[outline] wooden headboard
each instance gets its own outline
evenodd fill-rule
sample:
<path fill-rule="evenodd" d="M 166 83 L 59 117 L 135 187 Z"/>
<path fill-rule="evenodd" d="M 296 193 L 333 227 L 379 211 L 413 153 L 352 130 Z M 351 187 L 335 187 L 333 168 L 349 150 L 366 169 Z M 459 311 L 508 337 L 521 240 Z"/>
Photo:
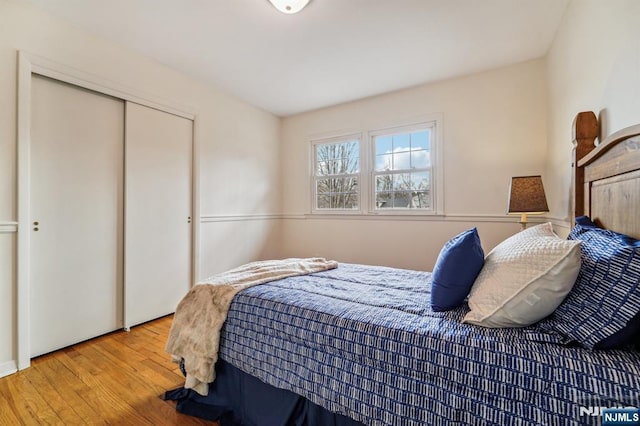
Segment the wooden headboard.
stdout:
<path fill-rule="evenodd" d="M 640 124 L 625 128 L 607 137 L 596 147 L 593 142 L 598 135 L 598 123 L 594 112 L 581 112 L 576 116 L 573 127 L 574 151 L 573 163 L 574 171 L 574 210 L 575 216 L 587 215 L 600 226 L 618 232 L 640 239 Z"/>

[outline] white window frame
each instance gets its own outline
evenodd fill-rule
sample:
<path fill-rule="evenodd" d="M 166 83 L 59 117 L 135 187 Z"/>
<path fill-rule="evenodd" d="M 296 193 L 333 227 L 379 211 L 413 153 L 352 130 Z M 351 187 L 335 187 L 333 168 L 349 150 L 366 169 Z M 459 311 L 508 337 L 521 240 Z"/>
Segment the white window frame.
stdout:
<path fill-rule="evenodd" d="M 387 126 L 367 131 L 361 131 L 354 129 L 339 133 L 315 135 L 309 137 L 309 203 L 311 214 L 316 215 L 330 215 L 343 216 L 348 215 L 373 216 L 444 216 L 444 160 L 443 137 L 443 116 L 440 112 L 424 116 L 419 116 L 409 120 L 391 123 Z M 431 162 L 431 189 L 432 209 L 402 208 L 377 209 L 375 205 L 375 148 L 373 144 L 373 138 L 378 135 L 400 133 L 427 128 L 431 129 L 432 133 L 430 150 Z M 317 209 L 316 178 L 316 146 L 320 144 L 346 142 L 351 140 L 357 140 L 359 144 L 360 162 L 358 177 L 359 199 L 359 209 Z"/>
<path fill-rule="evenodd" d="M 369 160 L 368 167 L 369 178 L 368 205 L 370 214 L 381 215 L 442 215 L 444 203 L 443 196 L 444 192 L 443 187 L 442 134 L 441 116 L 437 116 L 414 124 L 405 125 L 370 131 L 368 135 Z M 429 168 L 431 184 L 430 192 L 431 198 L 431 209 L 409 208 L 398 208 L 398 207 L 382 209 L 376 206 L 376 175 L 389 174 L 375 171 L 376 158 L 375 137 L 415 132 L 421 130 L 430 130 L 431 134 L 430 143 L 430 154 L 431 164 Z M 394 171 L 393 173 L 411 172 L 412 169 Z"/>
<path fill-rule="evenodd" d="M 366 166 L 363 160 L 366 158 L 363 151 L 366 148 L 361 133 L 352 133 L 348 134 L 323 138 L 319 138 L 311 140 L 310 166 L 311 201 L 311 210 L 312 214 L 333 215 L 331 214 L 345 215 L 362 214 L 366 201 L 363 197 L 365 193 L 362 186 L 365 182 L 363 170 Z M 318 176 L 316 167 L 317 163 L 317 147 L 321 145 L 343 143 L 347 143 L 353 141 L 358 141 L 359 160 L 359 169 L 358 173 L 341 175 L 333 175 L 333 177 L 350 177 L 355 176 L 358 180 L 358 207 L 354 209 L 322 208 L 318 208 L 317 203 L 317 180 L 321 178 L 327 178 L 324 176 Z"/>

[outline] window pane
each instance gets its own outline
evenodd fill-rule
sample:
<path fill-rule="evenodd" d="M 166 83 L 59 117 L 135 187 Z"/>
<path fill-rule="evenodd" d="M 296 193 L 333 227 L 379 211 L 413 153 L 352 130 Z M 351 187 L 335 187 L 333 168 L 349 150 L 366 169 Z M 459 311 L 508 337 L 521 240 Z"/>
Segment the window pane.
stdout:
<path fill-rule="evenodd" d="M 379 176 L 376 176 L 376 191 L 380 192 L 385 191 L 392 191 L 393 189 L 393 175 L 383 175 Z"/>
<path fill-rule="evenodd" d="M 409 173 L 395 173 L 375 176 L 375 207 L 378 209 L 389 209 L 393 208 L 408 209 L 431 209 L 430 186 L 430 170 L 425 172 Z"/>
<path fill-rule="evenodd" d="M 347 209 L 357 209 L 358 207 L 358 198 L 356 193 L 351 193 L 349 194 L 345 194 L 344 201 L 344 208 Z"/>
<path fill-rule="evenodd" d="M 377 192 L 376 195 L 376 208 L 389 208 L 393 207 L 392 202 L 392 193 L 390 192 Z"/>
<path fill-rule="evenodd" d="M 347 174 L 352 173 L 355 168 L 357 172 L 357 164 L 350 164 L 348 159 L 343 159 L 339 158 L 341 159 L 323 161 L 319 163 L 318 162 L 320 171 L 318 175 L 330 175 Z"/>
<path fill-rule="evenodd" d="M 359 209 L 359 192 L 357 176 L 344 176 L 359 174 L 360 161 L 359 140 L 348 140 L 343 142 L 333 143 L 320 143 L 315 145 L 315 162 L 316 192 L 315 209 Z"/>
<path fill-rule="evenodd" d="M 329 179 L 320 179 L 316 181 L 316 194 L 321 195 L 327 194 L 331 192 L 331 191 L 329 187 Z"/>
<path fill-rule="evenodd" d="M 430 192 L 428 191 L 424 191 L 422 192 L 418 192 L 414 197 L 414 204 L 416 208 L 421 208 L 430 209 L 431 207 L 431 203 Z"/>
<path fill-rule="evenodd" d="M 341 165 L 342 170 L 345 170 L 340 173 L 357 173 L 359 170 L 359 146 L 357 141 L 351 141 L 351 142 L 340 144 L 339 154 L 342 160 Z"/>
<path fill-rule="evenodd" d="M 415 132 L 411 134 L 411 148 L 414 150 L 419 149 L 430 150 L 430 130 L 425 130 L 423 131 Z"/>
<path fill-rule="evenodd" d="M 419 173 L 413 173 L 411 176 L 412 183 L 411 184 L 411 189 L 416 190 L 425 190 L 429 189 L 430 179 L 430 172 L 421 172 Z"/>
<path fill-rule="evenodd" d="M 316 175 L 320 176 L 327 175 L 328 173 L 328 162 L 326 161 L 318 161 L 316 164 Z"/>
<path fill-rule="evenodd" d="M 339 167 L 337 160 L 325 160 L 318 163 L 317 172 L 319 176 L 324 176 L 337 174 Z"/>
<path fill-rule="evenodd" d="M 408 170 L 412 168 L 426 168 L 430 167 L 430 160 L 429 143 L 430 131 L 428 130 L 417 132 L 375 137 L 375 171 L 396 170 Z"/>
<path fill-rule="evenodd" d="M 375 154 L 378 155 L 387 153 L 391 153 L 393 151 L 392 140 L 392 136 L 379 136 L 375 138 Z"/>
<path fill-rule="evenodd" d="M 347 157 L 336 161 L 336 170 L 334 174 L 353 174 L 358 172 L 359 166 L 359 161 L 358 157 Z"/>
<path fill-rule="evenodd" d="M 346 143 L 347 147 L 346 148 L 346 153 L 347 151 L 349 157 L 359 157 L 359 145 L 358 141 L 353 141 Z"/>
<path fill-rule="evenodd" d="M 320 144 L 316 145 L 316 173 L 319 175 L 327 175 L 350 174 L 359 173 L 359 146 L 358 141 L 349 141 L 349 142 L 333 144 Z"/>
<path fill-rule="evenodd" d="M 357 192 L 357 178 L 353 177 L 346 178 L 339 178 L 317 179 L 317 194 L 339 193 Z"/>
<path fill-rule="evenodd" d="M 433 209 L 431 173 L 432 164 L 431 157 L 431 139 L 433 135 L 433 129 L 411 130 L 409 126 L 405 131 L 399 130 L 397 134 L 378 136 L 373 139 L 374 159 L 374 176 L 373 187 L 374 204 L 376 209 L 422 209 L 429 210 Z M 391 138 L 391 146 L 388 145 Z"/>
<path fill-rule="evenodd" d="M 317 201 L 317 208 L 320 209 L 326 209 L 330 208 L 330 198 L 328 195 L 324 195 L 318 194 Z"/>
<path fill-rule="evenodd" d="M 425 150 L 413 150 L 411 153 L 411 168 L 426 168 L 430 167 L 430 152 Z"/>
<path fill-rule="evenodd" d="M 355 177 L 348 177 L 350 178 L 346 178 L 342 179 L 342 187 L 340 192 L 345 192 L 352 193 L 357 192 L 358 188 L 358 179 Z"/>
<path fill-rule="evenodd" d="M 356 177 L 349 177 L 345 178 L 336 178 L 318 179 L 316 182 L 316 190 L 317 198 L 316 205 L 318 209 L 349 209 L 358 208 L 358 181 Z"/>
<path fill-rule="evenodd" d="M 331 156 L 330 144 L 322 144 L 320 145 L 316 145 L 316 160 L 319 162 L 328 160 Z"/>
<path fill-rule="evenodd" d="M 411 192 L 405 191 L 398 191 L 394 193 L 394 203 L 393 203 L 395 208 L 408 208 L 411 206 L 411 202 L 412 198 Z"/>
<path fill-rule="evenodd" d="M 411 157 L 411 152 L 407 151 L 402 152 L 394 152 L 393 157 L 393 170 L 401 170 L 410 169 L 411 165 L 410 161 Z"/>
<path fill-rule="evenodd" d="M 394 190 L 397 191 L 403 191 L 410 190 L 412 186 L 411 174 L 407 173 L 405 174 L 396 174 L 394 177 Z"/>
<path fill-rule="evenodd" d="M 406 133 L 407 134 L 401 134 L 393 135 L 393 151 L 396 152 L 406 151 L 410 150 L 410 134 Z"/>
<path fill-rule="evenodd" d="M 340 169 L 345 171 L 340 173 L 345 173 L 349 174 L 358 173 L 360 170 L 360 157 L 354 156 L 343 158 L 340 162 Z"/>
<path fill-rule="evenodd" d="M 376 157 L 376 161 L 375 170 L 378 171 L 393 170 L 393 154 L 389 153 L 391 154 L 377 155 Z"/>

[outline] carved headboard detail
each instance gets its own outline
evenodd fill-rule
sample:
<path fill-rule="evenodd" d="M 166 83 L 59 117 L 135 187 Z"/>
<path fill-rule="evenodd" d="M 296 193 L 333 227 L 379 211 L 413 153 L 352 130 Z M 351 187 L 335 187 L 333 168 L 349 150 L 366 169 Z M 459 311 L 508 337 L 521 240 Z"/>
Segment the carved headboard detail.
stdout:
<path fill-rule="evenodd" d="M 640 125 L 631 126 L 612 134 L 595 147 L 594 140 L 598 132 L 597 120 L 593 112 L 580 112 L 574 120 L 574 155 L 573 159 L 574 173 L 574 212 L 576 216 L 587 215 L 602 227 L 640 239 Z"/>

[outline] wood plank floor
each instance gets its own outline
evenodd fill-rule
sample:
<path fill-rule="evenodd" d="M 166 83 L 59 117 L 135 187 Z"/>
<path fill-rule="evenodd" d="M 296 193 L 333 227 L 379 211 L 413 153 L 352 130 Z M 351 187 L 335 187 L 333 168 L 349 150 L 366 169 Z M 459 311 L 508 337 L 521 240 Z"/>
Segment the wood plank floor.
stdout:
<path fill-rule="evenodd" d="M 119 331 L 33 359 L 30 368 L 0 379 L 0 425 L 38 425 L 42 424 L 67 425 L 213 425 L 217 424 L 177 413 L 173 402 L 163 400 L 164 391 L 183 385 L 184 381 L 177 365 L 170 362 L 170 357 L 163 350 L 172 320 L 169 316 L 135 327 L 129 332 Z"/>

